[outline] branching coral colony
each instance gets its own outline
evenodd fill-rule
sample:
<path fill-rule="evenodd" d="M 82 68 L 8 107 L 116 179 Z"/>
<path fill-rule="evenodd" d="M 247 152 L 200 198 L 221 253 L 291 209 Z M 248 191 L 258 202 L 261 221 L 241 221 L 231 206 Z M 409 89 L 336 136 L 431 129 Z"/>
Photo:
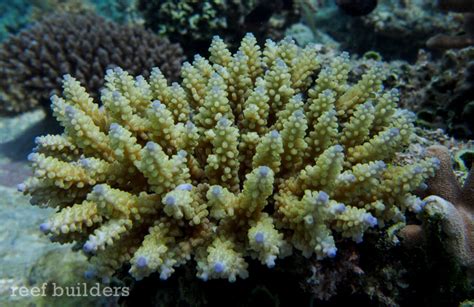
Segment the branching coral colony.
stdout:
<path fill-rule="evenodd" d="M 409 165 L 394 165 L 392 160 L 397 152 L 404 149 L 413 134 L 413 115 L 396 107 L 398 91 L 381 89 L 384 72 L 377 64 L 367 71 L 356 84 L 348 84 L 349 60 L 346 52 L 335 58 L 328 66 L 321 68 L 316 48 L 312 46 L 301 49 L 289 38 L 278 43 L 268 40 L 262 52 L 253 35 L 247 34 L 233 56 L 220 38 L 215 37 L 210 47 L 209 60 L 197 55 L 192 63 L 184 63 L 181 73 L 182 82 L 169 85 L 159 69 L 154 69 L 148 81 L 140 76 L 134 78 L 121 69 L 107 70 L 105 87 L 101 95 L 103 107 L 98 107 L 74 78 L 65 75 L 63 98 L 52 96 L 53 114 L 65 129 L 63 134 L 38 137 L 36 150 L 29 156 L 35 175 L 19 186 L 19 190 L 32 196 L 32 204 L 56 207 L 59 211 L 39 227 L 57 242 L 78 242 L 89 255 L 96 276 L 109 277 L 126 262 L 131 264 L 130 272 L 137 280 L 157 271 L 164 280 L 179 266 L 194 258 L 197 264 L 197 276 L 202 279 L 224 278 L 230 281 L 248 277 L 246 257 L 251 257 L 272 268 L 277 259 L 290 254 L 294 247 L 308 257 L 315 254 L 318 259 L 337 256 L 335 237 L 361 242 L 365 231 L 370 228 L 404 220 L 405 209 L 419 210 L 421 201 L 410 193 L 434 173 L 438 161 L 432 157 Z"/>

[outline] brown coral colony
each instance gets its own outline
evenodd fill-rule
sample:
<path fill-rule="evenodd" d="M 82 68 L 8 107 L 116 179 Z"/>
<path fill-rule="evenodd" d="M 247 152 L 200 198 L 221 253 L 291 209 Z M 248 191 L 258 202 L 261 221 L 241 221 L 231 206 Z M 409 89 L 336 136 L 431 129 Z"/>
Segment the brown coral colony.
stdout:
<path fill-rule="evenodd" d="M 7 40 L 0 47 L 0 114 L 24 112 L 40 105 L 49 106 L 50 95 L 59 93 L 63 75 L 68 74 L 73 75 L 85 85 L 87 89 L 94 97 L 98 97 L 100 89 L 103 85 L 104 72 L 109 67 L 119 66 L 135 74 L 142 74 L 147 76 L 151 67 L 158 66 L 166 76 L 173 79 L 177 77 L 182 59 L 182 49 L 176 44 L 170 44 L 166 39 L 160 38 L 151 32 L 137 27 L 132 27 L 116 24 L 94 14 L 81 15 L 65 14 L 49 16 Z"/>

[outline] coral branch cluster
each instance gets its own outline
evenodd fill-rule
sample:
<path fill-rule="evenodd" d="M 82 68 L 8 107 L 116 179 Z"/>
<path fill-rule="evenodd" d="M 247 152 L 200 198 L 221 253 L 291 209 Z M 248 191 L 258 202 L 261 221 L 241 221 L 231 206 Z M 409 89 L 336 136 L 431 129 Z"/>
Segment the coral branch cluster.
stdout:
<path fill-rule="evenodd" d="M 78 243 L 90 255 L 96 276 L 109 277 L 126 262 L 131 264 L 130 272 L 137 280 L 156 272 L 165 280 L 181 265 L 195 259 L 198 277 L 204 280 L 222 278 L 232 281 L 248 276 L 247 257 L 273 268 L 278 258 L 289 255 L 295 248 L 308 257 L 314 255 L 319 259 L 337 256 L 337 242 L 341 240 L 360 242 L 368 229 L 404 220 L 405 210 L 419 210 L 421 201 L 410 193 L 434 173 L 438 161 L 429 157 L 401 166 L 394 162 L 395 155 L 407 146 L 413 134 L 413 114 L 397 108 L 398 92 L 380 87 L 385 73 L 376 63 L 354 85 L 347 80 L 350 69 L 348 54 L 342 53 L 323 68 L 315 46 L 300 49 L 290 38 L 277 42 L 268 40 L 262 49 L 253 35 L 247 34 L 233 55 L 218 36 L 211 42 L 209 60 L 197 55 L 192 63 L 184 62 L 181 72 L 182 82 L 169 84 L 159 69 L 154 68 L 148 80 L 141 76 L 134 78 L 120 68 L 107 70 L 100 108 L 74 78 L 65 75 L 63 97 L 52 96 L 53 114 L 64 128 L 64 134 L 38 137 L 36 150 L 29 156 L 35 174 L 20 186 L 19 190 L 32 196 L 32 204 L 56 207 L 58 211 L 39 228 L 56 241 Z"/>
<path fill-rule="evenodd" d="M 52 94 L 59 94 L 61 90 L 61 82 L 63 74 L 72 74 L 82 83 L 94 98 L 98 98 L 100 90 L 104 85 L 103 80 L 105 70 L 110 67 L 119 66 L 135 74 L 149 74 L 149 69 L 154 66 L 159 66 L 167 77 L 173 78 L 177 77 L 182 59 L 182 51 L 179 45 L 169 43 L 167 39 L 161 38 L 146 30 L 140 28 L 120 25 L 90 13 L 85 15 L 69 14 L 56 14 L 48 16 L 16 35 L 11 37 L 0 45 L 0 114 L 24 112 L 42 105 L 49 107 L 49 99 Z"/>

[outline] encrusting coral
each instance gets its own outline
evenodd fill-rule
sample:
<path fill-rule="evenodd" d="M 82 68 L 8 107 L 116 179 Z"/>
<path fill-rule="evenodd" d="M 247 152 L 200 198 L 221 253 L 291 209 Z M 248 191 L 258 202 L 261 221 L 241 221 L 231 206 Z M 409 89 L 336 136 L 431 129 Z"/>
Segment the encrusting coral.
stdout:
<path fill-rule="evenodd" d="M 440 167 L 435 176 L 427 181 L 427 188 L 423 193 L 428 196 L 424 199 L 424 218 L 426 223 L 434 219 L 438 219 L 445 236 L 443 241 L 448 251 L 459 264 L 468 269 L 471 275 L 474 274 L 474 216 L 473 212 L 474 206 L 474 171 L 472 167 L 462 187 L 452 170 L 452 160 L 449 151 L 446 147 L 438 145 L 434 145 L 427 149 L 428 155 L 435 157 L 440 160 Z M 425 236 L 427 235 L 421 227 L 416 225 L 410 225 L 409 233 L 405 230 L 403 231 L 409 245 L 413 241 L 420 242 L 420 235 Z"/>
<path fill-rule="evenodd" d="M 317 259 L 337 256 L 337 240 L 361 241 L 368 228 L 404 221 L 404 210 L 417 210 L 420 200 L 410 193 L 435 172 L 438 161 L 429 157 L 404 166 L 392 162 L 395 155 L 406 147 L 413 134 L 413 114 L 396 107 L 398 91 L 382 89 L 381 84 L 385 74 L 379 65 L 373 65 L 356 84 L 348 84 L 349 60 L 346 52 L 334 58 L 328 66 L 321 68 L 315 45 L 300 49 L 291 38 L 276 43 L 268 39 L 262 51 L 253 35 L 247 33 L 236 53 L 232 54 L 218 36 L 211 42 L 209 60 L 197 55 L 192 63 L 184 62 L 181 72 L 182 82 L 169 84 L 158 68 L 153 69 L 148 80 L 141 76 L 134 78 L 120 68 L 107 70 L 100 108 L 74 78 L 65 75 L 63 97 L 52 96 L 53 114 L 64 128 L 64 134 L 38 137 L 36 150 L 29 156 L 35 174 L 17 188 L 30 196 L 32 204 L 56 207 L 58 212 L 39 228 L 57 242 L 77 242 L 90 257 L 95 276 L 109 277 L 126 262 L 131 264 L 130 272 L 137 280 L 157 271 L 162 279 L 168 278 L 176 268 L 193 259 L 197 262 L 197 276 L 203 280 L 222 278 L 232 281 L 248 276 L 246 257 L 251 257 L 272 268 L 278 258 L 288 256 L 294 247 L 307 257 L 315 255 Z"/>
<path fill-rule="evenodd" d="M 0 46 L 0 113 L 15 113 L 27 111 L 40 105 L 49 106 L 49 99 L 52 94 L 59 94 L 61 89 L 61 82 L 63 74 L 73 74 L 86 88 L 94 98 L 98 98 L 100 89 L 103 85 L 104 72 L 108 67 L 119 66 L 135 74 L 141 74 L 148 75 L 150 67 L 159 66 L 167 77 L 174 78 L 178 75 L 181 62 L 183 58 L 181 47 L 138 27 L 129 27 L 110 22 L 94 14 L 79 15 L 75 14 L 60 14 L 48 16 L 43 20 L 22 31 L 17 35 L 11 37 Z"/>

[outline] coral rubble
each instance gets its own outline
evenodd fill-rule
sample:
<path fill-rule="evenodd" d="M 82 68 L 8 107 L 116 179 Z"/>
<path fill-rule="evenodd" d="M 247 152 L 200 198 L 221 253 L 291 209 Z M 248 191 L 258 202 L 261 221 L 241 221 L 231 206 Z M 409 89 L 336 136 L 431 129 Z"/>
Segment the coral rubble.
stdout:
<path fill-rule="evenodd" d="M 198 1 L 190 0 L 181 1 L 163 0 L 138 0 L 137 9 L 143 14 L 146 26 L 159 33 L 167 36 L 173 41 L 179 42 L 185 50 L 191 51 L 191 55 L 197 52 L 205 51 L 214 35 L 219 35 L 228 43 L 237 46 L 242 36 L 247 32 L 254 32 L 257 37 L 262 39 L 266 37 L 281 38 L 282 34 L 287 26 L 298 20 L 300 7 L 300 1 L 287 1 L 277 0 L 273 1 L 253 0 L 234 1 L 230 0 L 217 1 L 213 0 Z"/>
<path fill-rule="evenodd" d="M 72 74 L 85 85 L 86 88 L 96 99 L 103 84 L 104 70 L 110 66 L 120 66 L 135 74 L 148 74 L 148 69 L 153 66 L 159 66 L 166 75 L 173 78 L 177 76 L 182 58 L 182 53 L 180 47 L 160 38 L 148 31 L 138 28 L 117 25 L 93 14 L 85 15 L 73 15 L 68 14 L 49 16 L 6 41 L 0 47 L 0 113 L 13 113 L 25 111 L 40 105 L 49 104 L 49 98 L 51 94 L 60 92 L 62 76 L 68 73 Z"/>
<path fill-rule="evenodd" d="M 313 31 L 323 31 L 331 36 L 340 43 L 342 48 L 353 53 L 363 54 L 368 51 L 373 50 L 381 53 L 385 59 L 403 59 L 411 61 L 415 59 L 419 49 L 425 47 L 426 39 L 438 33 L 456 33 L 462 26 L 457 15 L 452 13 L 444 14 L 437 9 L 432 1 L 421 0 L 417 1 L 404 1 L 381 0 L 375 10 L 366 16 L 354 18 L 343 14 L 327 6 L 313 17 Z M 346 1 L 352 4 L 359 1 Z"/>
<path fill-rule="evenodd" d="M 392 63 L 395 68 L 399 71 L 396 83 L 400 88 L 402 106 L 417 113 L 418 123 L 431 128 L 441 128 L 451 135 L 460 138 L 472 138 L 474 134 L 474 123 L 472 119 L 474 115 L 474 46 L 458 50 L 449 50 L 444 53 L 441 58 L 435 58 L 425 51 L 420 51 L 417 61 L 412 65 Z"/>
<path fill-rule="evenodd" d="M 169 84 L 158 68 L 153 69 L 149 78 L 133 77 L 120 68 L 108 69 L 101 97 L 103 107 L 99 108 L 76 79 L 65 75 L 63 97 L 52 96 L 53 114 L 64 128 L 64 134 L 38 137 L 36 150 L 29 156 L 35 174 L 17 188 L 32 197 L 31 204 L 55 207 L 59 211 L 39 228 L 57 242 L 77 242 L 90 257 L 94 275 L 108 278 L 125 263 L 131 263 L 130 272 L 137 280 L 156 272 L 165 280 L 180 266 L 192 259 L 196 261 L 197 276 L 204 280 L 222 278 L 231 281 L 249 276 L 247 258 L 252 258 L 269 267 L 295 250 L 318 259 L 335 257 L 338 252 L 337 241 L 350 241 L 360 243 L 368 229 L 405 221 L 405 210 L 417 211 L 421 201 L 411 193 L 433 174 L 438 164 L 435 158 L 419 159 L 409 164 L 394 163 L 396 154 L 406 148 L 413 136 L 413 114 L 397 108 L 398 90 L 384 90 L 381 85 L 385 73 L 380 65 L 373 64 L 356 83 L 348 82 L 349 58 L 344 52 L 322 69 L 315 45 L 300 49 L 291 38 L 276 43 L 268 39 L 262 51 L 253 35 L 247 33 L 236 53 L 231 53 L 222 39 L 213 37 L 209 60 L 199 56 L 183 64 L 181 72 L 182 82 Z"/>
<path fill-rule="evenodd" d="M 430 38 L 426 43 L 427 47 L 435 49 L 442 49 L 463 48 L 474 45 L 474 5 L 472 1 L 468 0 L 440 0 L 438 3 L 439 8 L 445 11 L 450 11 L 464 13 L 464 33 L 460 35 L 437 34 Z"/>

